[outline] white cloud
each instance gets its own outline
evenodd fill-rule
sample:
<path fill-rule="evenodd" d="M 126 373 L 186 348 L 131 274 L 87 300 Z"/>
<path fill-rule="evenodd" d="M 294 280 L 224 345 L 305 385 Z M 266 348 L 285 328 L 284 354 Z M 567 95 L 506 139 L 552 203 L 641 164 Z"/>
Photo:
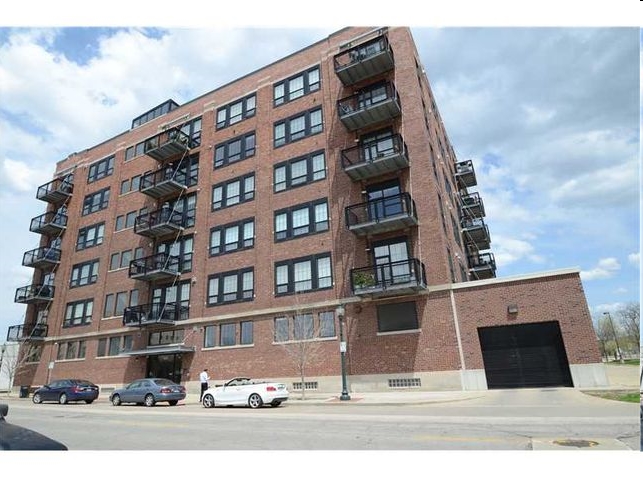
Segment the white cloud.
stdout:
<path fill-rule="evenodd" d="M 543 108 L 531 105 L 523 105 L 522 108 L 526 117 L 525 119 L 528 124 L 541 124 L 549 121 L 553 119 L 556 113 L 555 110 Z"/>
<path fill-rule="evenodd" d="M 640 252 L 636 253 L 632 253 L 628 255 L 628 259 L 629 263 L 636 267 L 640 267 Z"/>
<path fill-rule="evenodd" d="M 529 242 L 515 238 L 499 235 L 494 235 L 492 240 L 495 257 L 498 266 L 505 266 L 525 259 L 531 262 L 538 263 L 543 263 L 546 258 L 536 253 L 535 247 Z"/>
<path fill-rule="evenodd" d="M 38 170 L 30 168 L 26 163 L 9 159 L 4 159 L 2 165 L 2 170 L 5 181 L 7 181 L 10 187 L 18 191 L 31 193 L 35 193 L 35 190 L 43 178 L 43 174 Z M 48 175 L 44 175 L 45 179 Z"/>
<path fill-rule="evenodd" d="M 621 267 L 621 266 L 617 259 L 612 257 L 600 259 L 596 267 L 586 271 L 581 271 L 580 275 L 583 280 L 588 280 L 605 279 L 614 277 Z"/>

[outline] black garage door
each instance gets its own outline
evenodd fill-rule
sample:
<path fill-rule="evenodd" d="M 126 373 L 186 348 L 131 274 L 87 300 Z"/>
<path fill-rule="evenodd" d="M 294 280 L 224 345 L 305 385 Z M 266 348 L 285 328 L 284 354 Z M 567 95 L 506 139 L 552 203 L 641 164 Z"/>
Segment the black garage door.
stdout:
<path fill-rule="evenodd" d="M 569 387 L 573 386 L 570 370 L 558 322 L 542 322 L 536 323 L 478 328 L 488 388 L 490 389 L 565 386 Z"/>

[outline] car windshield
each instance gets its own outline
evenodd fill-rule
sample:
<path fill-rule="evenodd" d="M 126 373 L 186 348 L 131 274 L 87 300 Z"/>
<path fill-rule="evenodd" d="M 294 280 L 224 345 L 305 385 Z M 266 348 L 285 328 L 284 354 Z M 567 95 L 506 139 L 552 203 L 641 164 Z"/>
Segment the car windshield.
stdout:
<path fill-rule="evenodd" d="M 172 381 L 168 379 L 157 379 L 153 380 L 156 385 L 160 386 L 175 385 L 175 382 Z"/>

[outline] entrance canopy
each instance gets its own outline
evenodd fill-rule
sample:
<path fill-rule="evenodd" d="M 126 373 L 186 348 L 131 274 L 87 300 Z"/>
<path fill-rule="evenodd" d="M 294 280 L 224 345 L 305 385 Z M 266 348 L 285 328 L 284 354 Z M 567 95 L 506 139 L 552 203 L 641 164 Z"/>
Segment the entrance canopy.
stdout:
<path fill-rule="evenodd" d="M 195 346 L 188 346 L 181 344 L 171 344 L 169 345 L 153 346 L 138 350 L 132 350 L 127 352 L 121 353 L 130 356 L 142 356 L 159 355 L 166 354 L 187 353 L 191 353 L 195 352 Z"/>

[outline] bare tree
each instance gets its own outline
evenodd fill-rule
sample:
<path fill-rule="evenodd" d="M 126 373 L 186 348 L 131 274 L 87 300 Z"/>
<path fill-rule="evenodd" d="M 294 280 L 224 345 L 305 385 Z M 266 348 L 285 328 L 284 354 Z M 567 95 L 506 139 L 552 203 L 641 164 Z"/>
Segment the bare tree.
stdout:
<path fill-rule="evenodd" d="M 637 347 L 639 346 L 640 338 L 640 303 L 630 302 L 622 309 L 617 312 L 619 319 L 620 326 L 628 339 Z"/>
<path fill-rule="evenodd" d="M 6 344 L 3 344 L 0 350 L 3 356 L 1 359 L 0 371 L 8 377 L 8 385 L 7 392 L 11 393 L 14 378 L 23 371 L 25 362 L 33 361 L 41 353 L 42 347 L 41 345 L 37 345 L 29 341 L 24 341 L 18 346 L 16 358 L 11 357 L 8 353 Z"/>

